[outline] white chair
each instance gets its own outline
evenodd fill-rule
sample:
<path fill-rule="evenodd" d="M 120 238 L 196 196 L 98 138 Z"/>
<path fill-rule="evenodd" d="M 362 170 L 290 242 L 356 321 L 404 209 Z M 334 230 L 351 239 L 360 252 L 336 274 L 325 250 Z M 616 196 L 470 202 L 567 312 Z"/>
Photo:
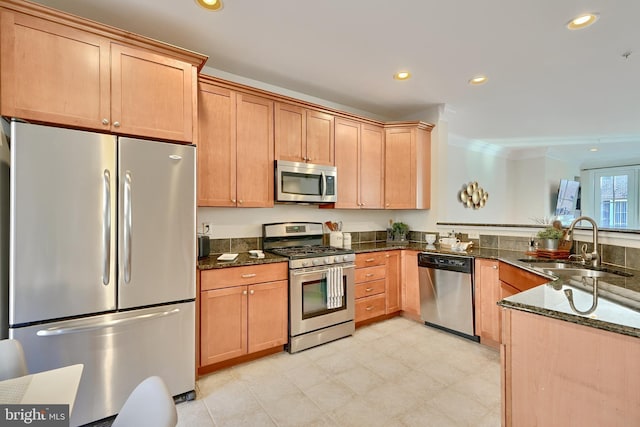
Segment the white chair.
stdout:
<path fill-rule="evenodd" d="M 28 373 L 26 362 L 22 346 L 19 341 L 12 339 L 4 339 L 0 341 L 0 359 L 3 363 L 0 363 L 0 381 L 27 375 Z"/>
<path fill-rule="evenodd" d="M 120 412 L 115 419 L 111 427 L 175 427 L 177 424 L 177 413 L 173 399 L 162 379 L 156 376 L 151 376 L 140 383 L 132 392 L 127 399 Z"/>

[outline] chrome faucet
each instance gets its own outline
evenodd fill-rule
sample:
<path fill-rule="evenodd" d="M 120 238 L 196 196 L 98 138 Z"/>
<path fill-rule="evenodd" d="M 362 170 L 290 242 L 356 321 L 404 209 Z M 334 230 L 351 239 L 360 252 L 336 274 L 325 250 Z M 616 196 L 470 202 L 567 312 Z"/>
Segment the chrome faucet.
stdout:
<path fill-rule="evenodd" d="M 599 267 L 601 262 L 600 255 L 598 251 L 598 230 L 596 222 L 592 218 L 585 216 L 580 216 L 574 220 L 570 225 L 566 234 L 564 238 L 567 241 L 573 241 L 573 230 L 576 224 L 582 220 L 586 220 L 592 224 L 593 234 L 593 251 L 590 255 L 586 253 L 586 244 L 581 248 L 582 256 L 584 260 L 590 259 L 592 267 Z"/>

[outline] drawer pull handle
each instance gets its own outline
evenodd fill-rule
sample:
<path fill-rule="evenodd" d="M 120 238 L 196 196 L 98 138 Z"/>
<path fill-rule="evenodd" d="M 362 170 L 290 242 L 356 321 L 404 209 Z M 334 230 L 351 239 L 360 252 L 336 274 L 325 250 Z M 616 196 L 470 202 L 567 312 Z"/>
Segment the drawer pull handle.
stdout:
<path fill-rule="evenodd" d="M 370 258 L 365 260 L 367 261 L 365 262 L 371 262 L 375 261 L 375 258 Z"/>
<path fill-rule="evenodd" d="M 366 292 L 370 292 L 371 291 L 375 289 L 373 288 L 366 288 Z"/>
<path fill-rule="evenodd" d="M 245 278 L 251 278 L 256 276 L 255 272 L 250 274 L 244 274 L 240 277 Z"/>
<path fill-rule="evenodd" d="M 366 307 L 366 311 L 370 311 L 375 307 L 371 306 L 367 306 L 369 307 Z"/>
<path fill-rule="evenodd" d="M 368 273 L 364 276 L 367 277 L 371 277 L 375 275 L 372 273 Z"/>

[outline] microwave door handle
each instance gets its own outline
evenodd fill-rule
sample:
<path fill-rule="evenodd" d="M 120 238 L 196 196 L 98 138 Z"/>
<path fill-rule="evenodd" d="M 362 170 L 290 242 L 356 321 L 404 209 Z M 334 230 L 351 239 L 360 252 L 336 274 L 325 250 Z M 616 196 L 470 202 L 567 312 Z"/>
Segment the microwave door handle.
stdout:
<path fill-rule="evenodd" d="M 321 193 L 322 199 L 324 199 L 326 195 L 326 177 L 324 172 L 321 172 L 322 181 L 321 182 Z"/>

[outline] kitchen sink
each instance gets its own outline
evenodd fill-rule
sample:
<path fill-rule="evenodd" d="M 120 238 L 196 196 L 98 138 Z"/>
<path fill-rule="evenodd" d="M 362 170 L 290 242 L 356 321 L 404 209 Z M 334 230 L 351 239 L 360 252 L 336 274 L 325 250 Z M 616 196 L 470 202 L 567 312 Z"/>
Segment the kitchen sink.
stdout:
<path fill-rule="evenodd" d="M 625 277 L 630 277 L 633 275 L 622 271 L 615 270 L 605 267 L 597 267 L 597 268 L 573 262 L 545 261 L 526 259 L 520 259 L 519 261 L 527 263 L 532 269 L 559 277 L 573 276 L 606 278 Z"/>

